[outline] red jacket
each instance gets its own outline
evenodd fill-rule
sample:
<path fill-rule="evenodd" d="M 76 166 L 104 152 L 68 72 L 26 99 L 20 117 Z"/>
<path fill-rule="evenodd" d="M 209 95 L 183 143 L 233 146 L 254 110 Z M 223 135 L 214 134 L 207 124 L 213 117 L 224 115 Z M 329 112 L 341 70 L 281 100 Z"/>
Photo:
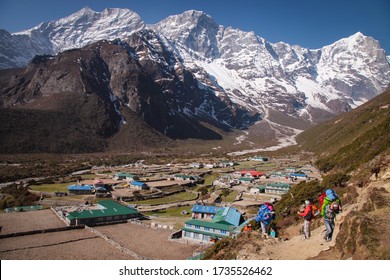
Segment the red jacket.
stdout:
<path fill-rule="evenodd" d="M 299 215 L 303 217 L 306 217 L 309 213 L 312 214 L 311 211 L 312 213 L 312 208 L 313 204 L 309 204 L 302 213 L 300 212 L 298 212 L 298 216 Z M 311 220 L 313 217 L 313 215 L 311 215 L 310 219 L 307 220 Z"/>

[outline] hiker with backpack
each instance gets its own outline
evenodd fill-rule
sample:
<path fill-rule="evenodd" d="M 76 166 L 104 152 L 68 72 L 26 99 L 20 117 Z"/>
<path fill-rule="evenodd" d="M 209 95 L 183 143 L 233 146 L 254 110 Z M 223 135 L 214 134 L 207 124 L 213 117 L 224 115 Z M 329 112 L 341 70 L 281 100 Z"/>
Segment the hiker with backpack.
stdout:
<path fill-rule="evenodd" d="M 303 211 L 298 211 L 297 214 L 302 217 L 304 218 L 303 233 L 304 235 L 303 240 L 306 240 L 310 238 L 311 234 L 311 230 L 310 228 L 311 222 L 315 215 L 316 207 L 309 201 L 311 200 L 306 200 L 305 203 L 305 207 Z"/>
<path fill-rule="evenodd" d="M 327 189 L 325 193 L 319 197 L 321 213 L 321 215 L 324 219 L 324 223 L 326 228 L 326 232 L 324 238 L 327 242 L 331 241 L 332 239 L 334 229 L 335 225 L 334 221 L 337 214 L 342 211 L 341 202 L 338 196 L 335 191 L 331 189 Z"/>
<path fill-rule="evenodd" d="M 336 202 L 332 202 L 331 204 L 327 204 L 325 207 L 324 221 L 326 229 L 326 232 L 324 238 L 327 242 L 330 242 L 332 239 L 333 234 L 335 225 L 335 222 L 334 222 L 336 215 L 339 211 L 339 204 Z"/>
<path fill-rule="evenodd" d="M 265 203 L 260 205 L 258 212 L 255 218 L 253 219 L 258 223 L 260 223 L 261 230 L 264 237 L 268 237 L 268 230 L 267 228 L 270 223 L 276 218 L 275 213 L 273 206 L 273 205 L 276 201 L 276 199 L 272 198 L 269 203 Z"/>
<path fill-rule="evenodd" d="M 331 204 L 333 202 L 337 202 L 339 207 L 338 211 L 342 212 L 341 202 L 336 192 L 332 189 L 327 189 L 326 192 L 319 197 L 320 208 L 321 212 L 321 216 L 324 217 L 325 215 L 325 210 L 326 206 Z"/>

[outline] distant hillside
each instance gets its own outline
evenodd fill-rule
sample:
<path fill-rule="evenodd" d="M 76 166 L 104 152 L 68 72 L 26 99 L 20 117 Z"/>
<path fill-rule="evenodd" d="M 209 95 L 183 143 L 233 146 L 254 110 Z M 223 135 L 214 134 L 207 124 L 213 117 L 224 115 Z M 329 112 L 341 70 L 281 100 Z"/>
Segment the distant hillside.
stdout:
<path fill-rule="evenodd" d="M 380 154 L 390 150 L 390 87 L 385 92 L 361 106 L 347 113 L 345 113 L 331 120 L 316 126 L 304 132 L 297 137 L 297 142 L 305 149 L 315 153 L 318 159 L 317 164 L 320 169 L 326 172 L 336 168 L 348 172 L 356 169 L 361 165 L 368 162 Z"/>

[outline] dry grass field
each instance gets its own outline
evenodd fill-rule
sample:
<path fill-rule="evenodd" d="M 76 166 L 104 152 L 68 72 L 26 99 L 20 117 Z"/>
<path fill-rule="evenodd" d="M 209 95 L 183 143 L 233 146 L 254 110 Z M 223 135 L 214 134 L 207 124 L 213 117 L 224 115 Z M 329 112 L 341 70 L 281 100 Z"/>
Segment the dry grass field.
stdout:
<path fill-rule="evenodd" d="M 172 232 L 167 230 L 157 230 L 139 225 L 127 223 L 128 224 L 120 224 L 109 226 L 97 227 L 98 230 L 124 247 L 136 253 L 141 256 L 153 259 L 162 259 L 173 260 L 186 259 L 192 256 L 194 251 L 199 247 L 199 245 L 191 244 L 183 244 L 167 240 Z"/>
<path fill-rule="evenodd" d="M 85 229 L 79 229 L 60 232 L 40 234 L 0 239 L 0 259 L 19 260 L 54 260 L 58 259 L 63 260 L 89 260 L 130 259 L 134 259 L 129 255 L 122 252 L 96 235 Z"/>
<path fill-rule="evenodd" d="M 27 260 L 32 259 L 36 260 L 45 259 L 83 260 L 134 259 L 134 256 L 124 252 L 117 248 L 94 233 L 86 229 L 76 229 L 64 231 L 35 234 L 0 239 L 0 259 L 23 260 Z M 133 224 L 127 223 L 124 224 L 96 227 L 96 229 L 111 239 L 130 251 L 134 252 L 140 256 L 150 259 L 185 259 L 193 255 L 193 252 L 200 246 L 194 245 L 190 245 L 169 241 L 168 239 L 172 231 L 156 230 L 151 228 Z M 1 234 L 5 234 L 64 227 L 66 225 L 50 210 L 42 210 L 38 211 L 13 213 L 4 213 L 0 214 L 0 224 L 2 228 Z"/>
<path fill-rule="evenodd" d="M 54 228 L 62 227 L 67 226 L 49 209 L 45 210 L 34 211 L 24 212 L 2 213 L 0 215 L 0 224 L 2 227 L 0 235 L 19 232 L 24 232 L 34 230 L 40 230 Z"/>

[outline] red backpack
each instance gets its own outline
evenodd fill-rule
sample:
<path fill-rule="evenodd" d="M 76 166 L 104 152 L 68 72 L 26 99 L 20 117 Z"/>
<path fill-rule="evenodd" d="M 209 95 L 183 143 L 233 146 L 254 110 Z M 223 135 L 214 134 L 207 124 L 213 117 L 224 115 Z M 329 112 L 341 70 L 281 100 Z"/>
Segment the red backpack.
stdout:
<path fill-rule="evenodd" d="M 327 196 L 325 192 L 319 196 L 319 208 L 317 208 L 321 211 L 324 200 L 326 197 Z"/>

